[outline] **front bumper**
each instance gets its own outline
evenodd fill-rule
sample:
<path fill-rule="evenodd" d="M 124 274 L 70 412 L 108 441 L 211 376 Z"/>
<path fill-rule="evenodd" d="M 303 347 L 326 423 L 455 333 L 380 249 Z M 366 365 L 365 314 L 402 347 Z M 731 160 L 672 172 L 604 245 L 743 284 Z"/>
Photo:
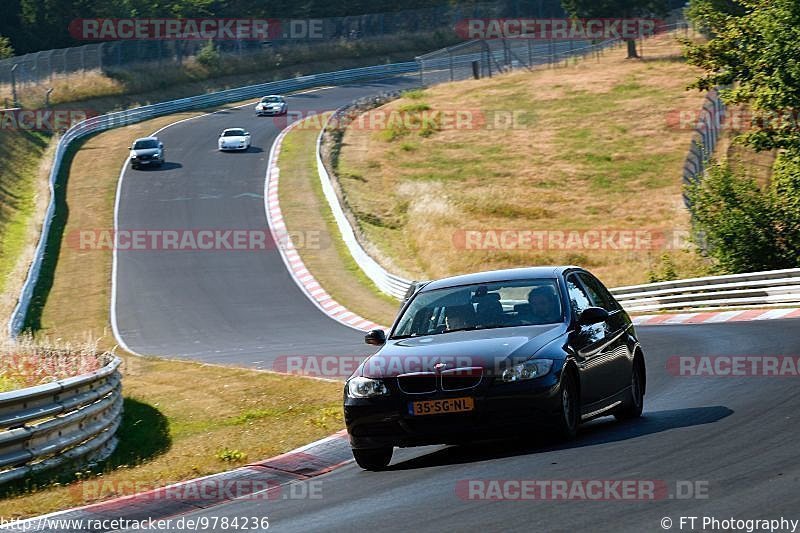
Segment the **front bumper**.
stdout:
<path fill-rule="evenodd" d="M 276 116 L 284 114 L 286 110 L 284 109 L 263 109 L 259 110 L 256 110 L 256 114 L 259 116 Z"/>
<path fill-rule="evenodd" d="M 243 151 L 247 149 L 249 147 L 246 145 L 239 145 L 231 146 L 233 145 L 228 145 L 226 146 L 219 146 L 219 150 L 222 151 Z"/>
<path fill-rule="evenodd" d="M 365 399 L 348 398 L 345 393 L 344 408 L 345 420 L 352 448 L 374 448 L 386 446 L 398 446 L 402 447 L 435 444 L 455 444 L 483 439 L 530 433 L 543 430 L 556 418 L 560 411 L 560 401 L 557 377 L 552 374 L 538 379 L 516 383 L 487 383 L 471 390 L 433 393 L 421 395 L 401 393 L 396 387 L 390 387 L 390 395 Z M 471 412 L 415 416 L 409 414 L 408 404 L 413 401 L 465 397 L 473 397 L 475 406 Z"/>
<path fill-rule="evenodd" d="M 153 164 L 160 164 L 162 161 L 162 159 L 156 158 L 153 158 L 144 160 L 140 159 L 130 159 L 131 166 L 145 166 Z"/>

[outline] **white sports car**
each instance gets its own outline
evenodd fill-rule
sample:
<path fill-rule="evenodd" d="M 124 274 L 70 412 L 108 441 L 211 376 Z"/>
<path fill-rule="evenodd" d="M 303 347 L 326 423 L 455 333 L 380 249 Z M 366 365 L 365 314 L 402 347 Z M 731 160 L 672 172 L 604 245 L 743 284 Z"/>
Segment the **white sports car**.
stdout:
<path fill-rule="evenodd" d="M 273 116 L 286 114 L 288 110 L 288 105 L 285 99 L 279 95 L 269 95 L 262 98 L 259 103 L 255 107 L 256 116 Z"/>
<path fill-rule="evenodd" d="M 241 128 L 228 128 L 222 132 L 218 140 L 218 147 L 220 151 L 233 150 L 246 150 L 250 147 L 251 141 L 250 133 Z"/>

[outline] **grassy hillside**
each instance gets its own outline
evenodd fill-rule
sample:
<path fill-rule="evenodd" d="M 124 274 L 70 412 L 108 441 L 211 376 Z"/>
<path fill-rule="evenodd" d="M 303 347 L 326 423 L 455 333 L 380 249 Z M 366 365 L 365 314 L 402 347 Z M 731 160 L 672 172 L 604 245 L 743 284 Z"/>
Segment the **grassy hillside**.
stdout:
<path fill-rule="evenodd" d="M 682 203 L 681 174 L 692 131 L 673 126 L 675 111 L 700 109 L 702 94 L 685 90 L 698 71 L 683 62 L 678 44 L 668 35 L 645 43 L 645 60 L 627 60 L 623 48 L 566 68 L 514 73 L 487 80 L 442 84 L 390 103 L 377 113 L 387 118 L 386 127 L 373 128 L 375 114 L 361 122 L 369 126 L 348 128 L 338 165 L 343 189 L 366 237 L 379 249 L 379 259 L 389 268 L 419 280 L 477 270 L 530 265 L 572 263 L 591 268 L 611 285 L 645 282 L 667 270 L 670 275 L 691 275 L 704 271 L 704 264 L 691 252 L 665 250 L 661 245 L 590 249 L 585 246 L 551 244 L 542 249 L 508 249 L 465 249 L 465 230 L 527 230 L 536 231 L 631 230 L 671 238 L 689 230 L 689 217 Z M 512 117 L 512 126 L 503 128 L 503 117 Z M 389 120 L 393 113 L 408 123 Z M 457 112 L 466 117 L 459 125 Z"/>
<path fill-rule="evenodd" d="M 50 135 L 40 132 L 0 130 L 0 294 L 4 294 L 0 302 L 4 316 L 14 304 L 16 296 L 26 265 L 20 263 L 20 259 L 26 248 L 34 243 L 38 236 L 38 230 L 35 226 L 34 215 L 38 201 L 46 200 L 46 190 L 41 190 L 46 184 L 46 169 L 41 168 L 42 162 L 50 141 Z"/>

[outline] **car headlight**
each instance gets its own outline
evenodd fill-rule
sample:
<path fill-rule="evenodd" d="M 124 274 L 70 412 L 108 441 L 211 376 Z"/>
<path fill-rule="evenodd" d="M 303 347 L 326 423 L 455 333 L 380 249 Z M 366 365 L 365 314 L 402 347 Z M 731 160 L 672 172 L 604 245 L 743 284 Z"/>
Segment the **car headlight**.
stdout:
<path fill-rule="evenodd" d="M 364 377 L 354 377 L 347 382 L 347 388 L 348 396 L 355 398 L 365 398 L 379 396 L 388 394 L 388 390 L 382 381 Z"/>
<path fill-rule="evenodd" d="M 533 359 L 513 366 L 504 370 L 501 377 L 502 381 L 507 382 L 513 382 L 520 381 L 542 377 L 550 372 L 554 361 L 550 359 Z"/>
<path fill-rule="evenodd" d="M 134 153 L 131 153 L 130 156 L 131 159 L 136 159 L 137 157 L 138 156 Z"/>

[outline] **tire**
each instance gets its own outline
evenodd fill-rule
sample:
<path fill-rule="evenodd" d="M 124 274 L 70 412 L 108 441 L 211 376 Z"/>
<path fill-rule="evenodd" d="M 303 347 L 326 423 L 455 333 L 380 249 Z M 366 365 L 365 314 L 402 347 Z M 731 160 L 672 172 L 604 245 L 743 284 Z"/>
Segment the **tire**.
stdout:
<path fill-rule="evenodd" d="M 578 393 L 578 388 L 575 376 L 573 372 L 567 371 L 562 379 L 561 385 L 559 389 L 560 407 L 556 423 L 557 434 L 559 438 L 566 441 L 574 439 L 577 435 L 578 427 L 580 423 L 580 403 Z"/>
<path fill-rule="evenodd" d="M 366 449 L 351 449 L 356 462 L 362 469 L 370 471 L 379 471 L 385 469 L 389 464 L 391 460 L 393 452 L 393 447 L 382 447 L 384 448 Z"/>
<path fill-rule="evenodd" d="M 639 357 L 634 360 L 631 376 L 631 386 L 626 400 L 623 406 L 618 409 L 614 414 L 615 418 L 620 421 L 638 418 L 641 416 L 643 410 L 644 392 L 644 366 Z"/>

